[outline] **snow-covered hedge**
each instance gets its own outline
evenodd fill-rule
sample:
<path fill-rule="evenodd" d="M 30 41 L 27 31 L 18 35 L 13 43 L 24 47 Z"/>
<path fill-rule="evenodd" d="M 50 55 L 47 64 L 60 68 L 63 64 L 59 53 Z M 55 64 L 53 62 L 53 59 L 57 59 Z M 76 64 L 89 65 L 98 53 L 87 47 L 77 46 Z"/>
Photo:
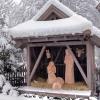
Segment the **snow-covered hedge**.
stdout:
<path fill-rule="evenodd" d="M 0 92 L 5 95 L 16 96 L 18 96 L 18 92 L 15 90 L 13 88 L 9 82 L 8 82 L 4 76 L 5 75 L 0 74 Z"/>

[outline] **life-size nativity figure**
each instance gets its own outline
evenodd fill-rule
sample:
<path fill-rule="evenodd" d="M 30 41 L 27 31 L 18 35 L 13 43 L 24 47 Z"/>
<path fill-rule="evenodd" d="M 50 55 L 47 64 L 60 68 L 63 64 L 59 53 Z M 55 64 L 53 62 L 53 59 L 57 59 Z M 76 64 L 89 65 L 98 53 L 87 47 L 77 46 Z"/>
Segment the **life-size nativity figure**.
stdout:
<path fill-rule="evenodd" d="M 47 81 L 49 85 L 50 84 L 51 84 L 53 89 L 61 89 L 64 83 L 64 80 L 60 77 L 56 77 L 55 72 L 56 74 L 56 69 L 55 65 L 53 61 L 50 61 L 47 67 L 48 77 Z"/>
<path fill-rule="evenodd" d="M 65 51 L 65 57 L 64 61 L 65 65 L 65 83 L 70 84 L 74 84 L 75 83 L 74 76 L 74 61 L 70 51 L 67 49 Z"/>

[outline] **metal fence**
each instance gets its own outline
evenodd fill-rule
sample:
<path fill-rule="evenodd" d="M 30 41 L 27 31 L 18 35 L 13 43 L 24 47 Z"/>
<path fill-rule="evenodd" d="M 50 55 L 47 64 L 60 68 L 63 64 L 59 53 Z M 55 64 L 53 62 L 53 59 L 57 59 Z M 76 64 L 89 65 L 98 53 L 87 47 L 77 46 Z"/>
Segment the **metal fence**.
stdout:
<path fill-rule="evenodd" d="M 24 66 L 22 67 L 21 68 L 19 71 L 13 72 L 7 72 L 5 73 L 6 79 L 10 82 L 12 86 L 16 87 L 21 86 L 25 86 L 26 84 L 26 74 L 27 70 L 26 72 L 26 67 Z"/>

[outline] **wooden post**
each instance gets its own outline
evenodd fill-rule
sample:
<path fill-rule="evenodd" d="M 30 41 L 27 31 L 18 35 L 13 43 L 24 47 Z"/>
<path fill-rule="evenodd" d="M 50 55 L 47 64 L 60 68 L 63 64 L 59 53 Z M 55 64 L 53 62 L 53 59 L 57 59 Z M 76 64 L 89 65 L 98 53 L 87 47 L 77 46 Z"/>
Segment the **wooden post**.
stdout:
<path fill-rule="evenodd" d="M 95 67 L 96 69 L 95 62 L 95 47 L 92 43 L 91 46 L 91 54 L 92 58 L 91 56 L 92 69 L 91 74 L 92 72 L 92 89 L 94 93 L 95 91 L 94 92 L 96 84 L 95 79 Z"/>
<path fill-rule="evenodd" d="M 30 48 L 31 47 L 27 46 L 27 85 L 30 86 L 31 84 L 30 79 L 29 81 L 30 73 Z"/>
<path fill-rule="evenodd" d="M 94 84 L 93 80 L 94 82 L 93 75 L 94 77 L 94 72 L 95 68 L 94 70 L 95 65 L 94 60 L 94 47 L 89 40 L 86 45 L 87 51 L 87 73 L 88 83 L 89 89 L 93 89 L 93 82 Z"/>
<path fill-rule="evenodd" d="M 83 78 L 85 81 L 88 86 L 88 81 L 86 76 L 82 68 L 81 67 L 81 66 L 78 61 L 71 49 L 67 44 L 67 47 L 69 50 L 77 66 L 80 72 L 83 77 Z"/>
<path fill-rule="evenodd" d="M 38 66 L 42 57 L 44 52 L 46 48 L 46 46 L 43 46 L 40 53 L 34 66 L 29 79 L 31 82 L 32 77 L 33 77 Z"/>

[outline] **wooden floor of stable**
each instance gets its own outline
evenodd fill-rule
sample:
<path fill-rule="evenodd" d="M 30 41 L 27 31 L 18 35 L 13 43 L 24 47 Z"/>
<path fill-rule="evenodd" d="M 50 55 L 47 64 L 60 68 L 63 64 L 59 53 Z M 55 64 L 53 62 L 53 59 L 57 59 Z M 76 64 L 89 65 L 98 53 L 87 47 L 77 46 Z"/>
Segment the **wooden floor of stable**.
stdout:
<path fill-rule="evenodd" d="M 87 85 L 85 83 L 81 82 L 77 82 L 74 84 L 64 84 L 62 88 L 64 90 L 89 90 Z M 46 82 L 41 82 L 35 81 L 31 83 L 31 86 L 37 88 L 51 89 L 52 89 L 52 86 L 50 85 Z"/>

